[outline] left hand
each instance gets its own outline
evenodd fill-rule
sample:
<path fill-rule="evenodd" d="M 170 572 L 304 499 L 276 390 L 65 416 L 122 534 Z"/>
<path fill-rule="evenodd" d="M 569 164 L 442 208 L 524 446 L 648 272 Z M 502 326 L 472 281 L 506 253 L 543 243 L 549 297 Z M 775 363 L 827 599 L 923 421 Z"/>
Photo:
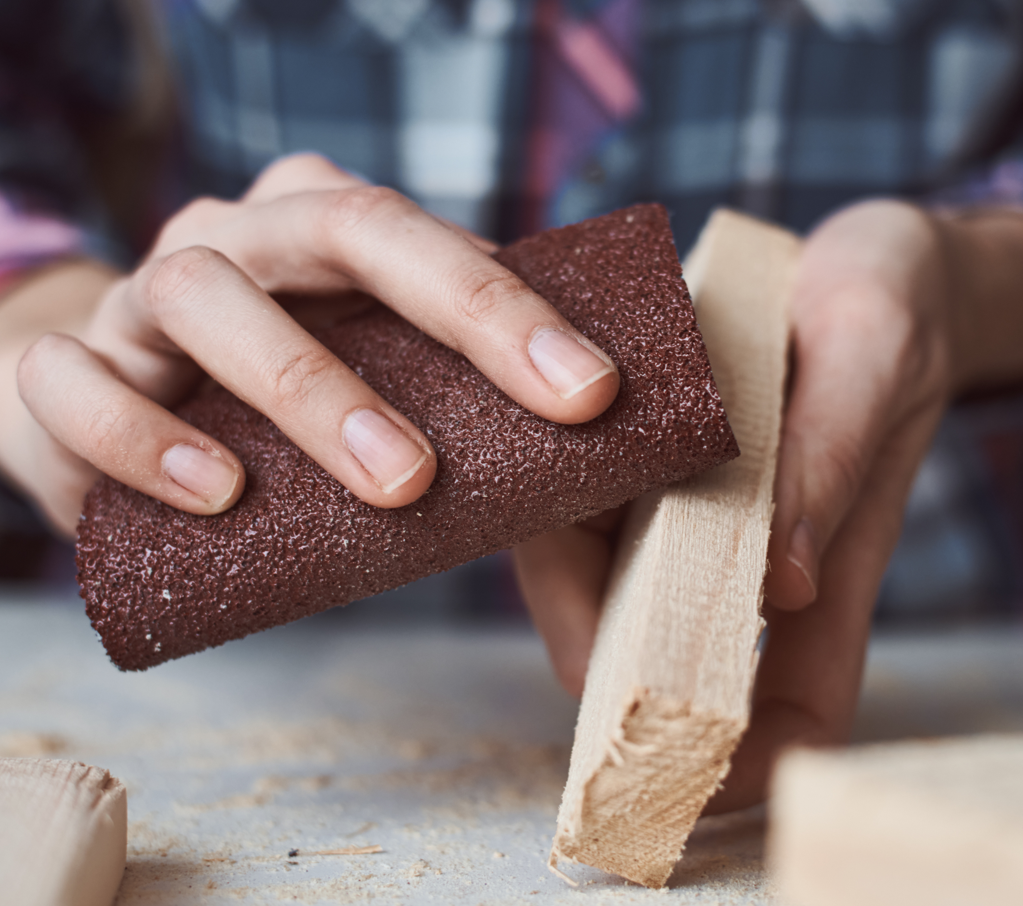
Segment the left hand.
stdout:
<path fill-rule="evenodd" d="M 845 741 L 854 715 L 872 610 L 881 578 L 899 536 L 905 499 L 951 393 L 951 287 L 942 223 L 916 207 L 896 201 L 868 201 L 837 212 L 814 230 L 804 245 L 792 302 L 792 380 L 782 431 L 766 589 L 769 636 L 758 673 L 750 727 L 734 757 L 732 771 L 707 810 L 726 811 L 762 800 L 772 766 L 781 749 L 794 743 L 825 744 Z M 523 592 L 547 645 L 557 674 L 570 693 L 581 694 L 619 520 L 611 513 L 520 546 L 515 553 Z"/>
<path fill-rule="evenodd" d="M 196 199 L 167 221 L 145 261 L 123 278 L 88 264 L 97 279 L 77 291 L 84 262 L 56 264 L 45 274 L 30 276 L 0 304 L 0 471 L 34 500 L 58 530 L 73 534 L 85 495 L 101 471 L 172 507 L 199 515 L 219 514 L 236 503 L 245 484 L 244 466 L 231 449 L 170 411 L 208 375 L 275 423 L 285 435 L 357 497 L 370 505 L 390 508 L 408 505 L 426 492 L 436 474 L 436 455 L 426 435 L 308 332 L 313 327 L 339 323 L 375 298 L 435 339 L 461 353 L 511 398 L 542 417 L 565 424 L 587 421 L 608 407 L 619 389 L 615 365 L 556 310 L 491 256 L 492 244 L 438 220 L 392 189 L 369 185 L 316 154 L 295 154 L 268 165 L 240 200 Z"/>

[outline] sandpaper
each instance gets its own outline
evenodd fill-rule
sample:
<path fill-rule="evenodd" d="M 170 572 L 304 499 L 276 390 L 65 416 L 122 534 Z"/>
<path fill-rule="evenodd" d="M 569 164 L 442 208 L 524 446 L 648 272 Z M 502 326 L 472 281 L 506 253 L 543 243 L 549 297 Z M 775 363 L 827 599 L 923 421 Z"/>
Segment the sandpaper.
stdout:
<path fill-rule="evenodd" d="M 105 477 L 88 494 L 78 530 L 78 576 L 88 615 L 117 667 L 135 671 L 393 588 L 508 547 L 626 502 L 651 489 L 694 475 L 738 455 L 695 319 L 665 212 L 659 205 L 641 205 L 518 241 L 495 254 L 498 261 L 517 274 L 614 360 L 622 377 L 619 394 L 605 413 L 582 425 L 557 425 L 529 412 L 492 384 L 464 357 L 436 342 L 382 306 L 316 336 L 428 436 L 438 456 L 437 476 L 428 492 L 406 508 L 380 509 L 363 503 L 287 439 L 270 420 L 221 388 L 178 406 L 175 413 L 231 448 L 247 470 L 246 491 L 233 509 L 214 517 L 186 514 Z"/>

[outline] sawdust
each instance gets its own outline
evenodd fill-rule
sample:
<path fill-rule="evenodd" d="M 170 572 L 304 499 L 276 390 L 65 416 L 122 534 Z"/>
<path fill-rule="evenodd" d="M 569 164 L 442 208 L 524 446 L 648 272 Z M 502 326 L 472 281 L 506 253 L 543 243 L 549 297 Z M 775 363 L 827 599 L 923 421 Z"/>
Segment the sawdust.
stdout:
<path fill-rule="evenodd" d="M 21 731 L 0 734 L 0 757 L 10 757 L 14 758 L 29 757 L 45 757 L 61 754 L 67 751 L 69 747 L 67 740 L 59 734 Z"/>
<path fill-rule="evenodd" d="M 413 788 L 432 794 L 449 794 L 472 789 L 470 804 L 473 810 L 508 811 L 532 808 L 545 809 L 556 806 L 564 785 L 569 749 L 561 745 L 537 745 L 527 746 L 496 740 L 472 740 L 466 748 L 475 759 L 452 767 L 429 769 L 402 769 L 368 775 L 359 775 L 341 779 L 338 785 L 343 789 L 353 791 L 368 791 L 384 789 Z M 458 817 L 464 817 L 456 800 L 449 800 L 448 807 L 455 810 Z"/>
<path fill-rule="evenodd" d="M 405 887 L 393 882 L 379 881 L 374 874 L 360 876 L 346 875 L 345 877 L 327 880 L 315 879 L 282 886 L 275 891 L 278 901 L 317 904 L 323 902 L 334 904 L 358 904 L 370 902 L 384 906 L 401 903 Z"/>
<path fill-rule="evenodd" d="M 687 843 L 685 857 L 676 866 L 668 881 L 668 888 L 691 895 L 698 894 L 696 902 L 703 902 L 703 897 L 721 905 L 770 903 L 774 898 L 774 891 L 763 867 L 766 814 L 763 806 L 738 813 L 701 819 Z"/>
<path fill-rule="evenodd" d="M 231 809 L 257 808 L 268 805 L 281 793 L 291 789 L 297 789 L 307 793 L 316 793 L 330 786 L 333 778 L 325 773 L 310 776 L 294 777 L 279 775 L 270 775 L 259 778 L 255 781 L 250 792 L 237 794 L 207 803 L 189 804 L 176 804 L 176 809 L 183 813 L 198 813 Z"/>
<path fill-rule="evenodd" d="M 368 821 L 355 830 L 349 833 L 346 833 L 344 836 L 349 838 L 361 835 L 377 827 L 377 822 L 372 821 Z"/>
<path fill-rule="evenodd" d="M 132 718 L 98 723 L 90 734 L 41 713 L 36 728 L 66 731 L 67 740 L 45 732 L 15 739 L 20 751 L 67 746 L 77 756 L 110 767 L 131 784 L 128 865 L 117 906 L 229 906 L 289 903 L 305 906 L 366 903 L 376 906 L 430 902 L 467 906 L 553 903 L 576 906 L 582 894 L 592 905 L 651 904 L 638 888 L 620 887 L 603 877 L 580 894 L 561 890 L 546 879 L 542 859 L 566 772 L 569 732 L 555 733 L 570 718 L 560 703 L 554 720 L 544 708 L 553 695 L 553 682 L 523 696 L 536 705 L 516 711 L 506 721 L 465 724 L 445 713 L 436 718 L 387 705 L 409 689 L 380 691 L 379 708 L 357 708 L 354 714 L 391 714 L 389 719 L 351 719 L 352 713 L 337 716 L 330 701 L 318 712 L 270 708 L 253 692 L 259 706 L 225 711 L 226 720 L 202 724 L 187 704 L 209 691 L 185 677 L 168 684 L 161 706 L 141 716 L 118 686 L 107 695 L 112 705 Z M 312 852 L 380 843 L 384 854 L 315 857 Z M 675 892 L 673 902 L 710 904 L 718 901 L 696 885 Z M 453 690 L 463 690 L 470 672 L 452 658 L 424 658 L 427 665 L 451 660 Z M 444 700 L 446 710 L 471 712 L 454 692 Z M 422 658 L 400 655 L 389 640 L 387 664 Z M 494 665 L 467 642 L 462 650 L 490 669 Z M 742 863 L 719 863 L 727 877 L 740 878 Z M 344 674 L 372 675 L 371 663 L 354 670 L 349 663 Z M 253 684 L 266 672 L 263 663 L 253 667 Z M 564 739 L 561 745 L 534 745 L 533 740 Z M 717 866 L 708 857 L 702 863 L 711 875 Z M 10 745 L 15 734 L 6 733 L 0 743 Z M 542 649 L 532 665 L 542 667 Z"/>
<path fill-rule="evenodd" d="M 397 748 L 403 741 L 381 727 L 349 721 L 333 716 L 293 723 L 268 719 L 255 721 L 232 727 L 197 726 L 186 729 L 180 741 L 186 745 L 186 763 L 188 767 L 211 769 L 229 764 L 233 766 L 291 762 L 312 763 L 335 763 L 384 744 Z"/>
<path fill-rule="evenodd" d="M 206 772 L 256 765 L 332 765 L 384 752 L 397 761 L 412 762 L 422 760 L 444 750 L 451 751 L 458 741 L 408 737 L 384 723 L 369 721 L 352 721 L 331 715 L 302 721 L 292 721 L 266 718 L 228 726 L 205 724 L 184 725 L 171 731 L 163 727 L 132 728 L 129 732 L 109 738 L 90 748 L 90 757 L 102 760 L 105 753 L 130 751 L 137 754 L 173 752 L 175 769 Z M 33 734 L 41 739 L 44 734 Z"/>
<path fill-rule="evenodd" d="M 514 859 L 474 835 L 488 824 L 479 815 L 527 810 L 553 816 L 565 771 L 567 746 L 526 745 L 486 737 L 457 740 L 459 763 L 437 746 L 417 750 L 433 752 L 441 765 L 426 764 L 347 779 L 342 765 L 336 773 L 270 774 L 254 779 L 246 791 L 205 804 L 175 806 L 175 812 L 198 822 L 205 813 L 256 810 L 242 820 L 247 830 L 212 849 L 192 849 L 180 837 L 159 833 L 143 821 L 132 824 L 130 868 L 122 906 L 166 906 L 153 891 L 175 891 L 200 904 L 286 902 L 302 904 L 406 903 L 410 894 L 465 904 L 537 902 L 526 895 L 486 899 L 486 878 Z M 703 823 L 694 836 L 683 872 L 671 879 L 684 903 L 731 905 L 764 903 L 766 890 L 759 855 L 763 816 L 742 825 Z M 390 829 L 409 842 L 407 846 L 387 847 L 398 859 L 369 872 L 371 861 L 389 857 L 369 854 L 337 858 L 316 854 L 327 846 L 348 851 L 379 824 L 355 815 L 340 827 L 328 816 L 322 830 L 314 831 L 303 824 L 280 826 L 268 816 L 286 814 L 293 808 L 317 808 L 317 794 L 324 790 L 389 790 L 408 789 L 431 797 L 418 822 Z M 609 885 L 605 876 L 585 891 L 595 904 L 647 904 L 651 894 L 639 888 Z M 565 890 L 542 900 L 567 906 L 579 902 Z M 287 807 L 281 796 L 288 791 L 303 791 L 311 796 Z M 540 866 L 542 842 L 537 845 L 536 865 Z M 297 848 L 294 861 L 284 855 Z M 254 885 L 252 872 L 263 879 Z"/>
<path fill-rule="evenodd" d="M 167 858 L 149 856 L 144 858 L 129 857 L 114 906 L 166 906 L 168 890 L 188 888 L 194 891 L 205 889 L 207 884 L 215 879 L 210 876 L 210 868 L 188 858 Z"/>
<path fill-rule="evenodd" d="M 153 828 L 149 819 L 144 819 L 128 823 L 128 857 L 154 855 L 165 857 L 172 851 L 180 852 L 185 851 L 192 852 L 192 848 L 185 839 L 180 836 L 158 828 Z M 223 855 L 221 852 L 212 855 Z"/>
<path fill-rule="evenodd" d="M 394 751 L 402 758 L 408 761 L 422 761 L 436 754 L 439 748 L 436 742 L 419 739 L 407 739 L 398 741 L 394 747 Z"/>
<path fill-rule="evenodd" d="M 420 859 L 415 862 L 402 873 L 405 878 L 412 880 L 422 878 L 430 868 L 429 864 L 424 860 Z"/>

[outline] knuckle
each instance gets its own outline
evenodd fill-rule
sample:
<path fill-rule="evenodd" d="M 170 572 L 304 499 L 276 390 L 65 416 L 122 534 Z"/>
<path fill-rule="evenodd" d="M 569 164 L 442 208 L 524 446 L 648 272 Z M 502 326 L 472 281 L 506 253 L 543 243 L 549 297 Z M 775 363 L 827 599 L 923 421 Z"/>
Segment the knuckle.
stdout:
<path fill-rule="evenodd" d="M 94 461 L 120 455 L 122 451 L 133 449 L 137 446 L 137 437 L 140 425 L 127 409 L 112 405 L 96 405 L 92 411 L 83 416 L 78 441 L 84 458 Z"/>
<path fill-rule="evenodd" d="M 835 346 L 842 348 L 854 345 L 870 344 L 877 335 L 882 319 L 871 304 L 854 305 L 847 304 L 847 300 L 838 300 L 841 304 L 836 303 L 829 306 L 822 306 L 797 323 L 797 330 L 809 346 L 821 348 Z"/>
<path fill-rule="evenodd" d="M 911 389 L 925 404 L 942 400 L 951 393 L 951 373 L 950 354 L 947 348 L 936 342 L 921 342 L 918 346 L 908 351 L 905 357 L 902 368 L 902 379 L 904 386 Z"/>
<path fill-rule="evenodd" d="M 263 169 L 244 196 L 243 202 L 269 202 L 290 194 L 314 191 L 324 191 L 337 184 L 338 179 L 351 176 L 324 155 L 314 151 L 308 151 L 291 154 L 276 160 Z"/>
<path fill-rule="evenodd" d="M 57 355 L 68 341 L 67 337 L 53 333 L 48 333 L 39 338 L 27 348 L 21 359 L 19 367 L 23 369 L 32 369 L 45 364 Z"/>
<path fill-rule="evenodd" d="M 225 259 L 217 252 L 204 246 L 192 246 L 172 253 L 158 262 L 151 271 L 146 281 L 145 295 L 149 308 L 159 323 L 190 298 L 222 268 Z"/>
<path fill-rule="evenodd" d="M 23 397 L 29 395 L 40 378 L 45 376 L 49 373 L 51 364 L 59 358 L 62 350 L 66 346 L 67 338 L 53 333 L 42 336 L 36 340 L 21 356 L 17 369 L 17 382 L 19 391 Z"/>
<path fill-rule="evenodd" d="M 301 168 L 303 164 L 311 158 L 319 156 L 310 151 L 296 154 L 279 157 L 269 163 L 260 170 L 252 184 L 252 189 L 274 183 L 281 178 L 285 178 L 292 172 Z"/>
<path fill-rule="evenodd" d="M 500 309 L 507 305 L 511 299 L 523 292 L 523 285 L 519 279 L 509 272 L 484 274 L 475 273 L 464 280 L 456 289 L 454 299 L 457 312 L 467 320 L 474 323 L 485 323 L 492 319 Z"/>
<path fill-rule="evenodd" d="M 224 220 L 226 214 L 236 207 L 235 203 L 213 197 L 204 196 L 192 200 L 168 220 L 161 230 L 154 247 L 157 254 L 164 255 L 188 245 L 194 244 L 197 234 Z"/>
<path fill-rule="evenodd" d="M 174 217 L 172 222 L 202 226 L 208 225 L 211 221 L 218 220 L 227 211 L 233 209 L 236 205 L 232 202 L 210 196 L 200 196 L 191 201 Z"/>
<path fill-rule="evenodd" d="M 350 232 L 371 218 L 382 218 L 397 217 L 406 213 L 414 206 L 412 202 L 395 190 L 384 186 L 363 186 L 358 188 L 338 190 L 330 193 L 330 200 L 325 209 L 328 229 L 334 232 Z"/>
<path fill-rule="evenodd" d="M 834 493 L 844 501 L 853 500 L 863 480 L 865 472 L 863 455 L 851 440 L 835 438 L 824 451 L 825 464 L 831 477 L 831 482 Z"/>
<path fill-rule="evenodd" d="M 257 183 L 273 183 L 280 179 L 288 179 L 294 175 L 316 174 L 331 171 L 336 172 L 338 168 L 324 155 L 313 151 L 305 151 L 292 154 L 279 158 L 268 165 L 261 173 L 257 179 Z"/>
<path fill-rule="evenodd" d="M 269 377 L 269 404 L 274 410 L 283 411 L 302 406 L 312 398 L 316 391 L 333 372 L 335 359 L 325 348 L 314 348 L 300 350 L 275 362 L 272 372 Z"/>

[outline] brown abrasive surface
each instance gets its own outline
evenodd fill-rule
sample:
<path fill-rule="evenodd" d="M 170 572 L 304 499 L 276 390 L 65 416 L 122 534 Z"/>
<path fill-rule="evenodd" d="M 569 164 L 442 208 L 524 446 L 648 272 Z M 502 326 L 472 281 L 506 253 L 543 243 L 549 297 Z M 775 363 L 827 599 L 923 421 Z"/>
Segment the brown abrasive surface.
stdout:
<path fill-rule="evenodd" d="M 87 496 L 78 534 L 79 580 L 87 611 L 112 660 L 122 669 L 138 670 L 401 585 L 507 547 L 604 510 L 735 457 L 739 453 L 719 397 L 686 290 L 665 211 L 658 205 L 643 205 L 525 239 L 496 255 L 614 359 L 621 374 L 620 394 L 606 412 L 589 423 L 567 426 L 545 421 L 509 399 L 465 360 L 382 307 L 316 336 L 431 438 L 439 459 L 436 478 L 428 493 L 406 508 L 383 510 L 362 503 L 289 441 L 272 422 L 222 389 L 180 405 L 177 414 L 232 448 L 246 468 L 248 485 L 239 503 L 225 514 L 208 518 L 180 512 L 106 477 Z"/>

